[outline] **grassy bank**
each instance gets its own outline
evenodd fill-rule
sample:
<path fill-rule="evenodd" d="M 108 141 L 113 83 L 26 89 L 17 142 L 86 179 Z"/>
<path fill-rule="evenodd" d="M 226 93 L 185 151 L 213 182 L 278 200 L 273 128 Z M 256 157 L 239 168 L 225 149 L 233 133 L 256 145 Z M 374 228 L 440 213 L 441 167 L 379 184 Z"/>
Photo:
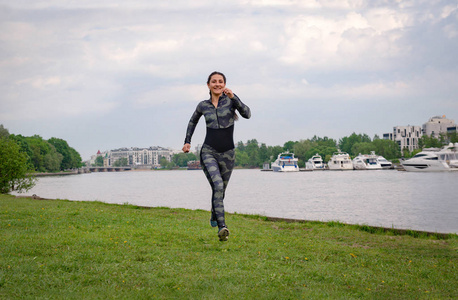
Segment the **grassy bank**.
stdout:
<path fill-rule="evenodd" d="M 261 217 L 232 214 L 226 217 L 232 233 L 228 242 L 218 242 L 215 229 L 209 227 L 209 211 L 160 208 L 147 209 L 128 205 L 114 205 L 97 202 L 75 202 L 56 200 L 37 200 L 0 195 L 0 299 L 51 299 L 106 299 L 110 298 L 133 299 L 169 298 L 192 299 L 238 299 L 355 298 L 406 299 L 438 298 L 449 299 L 458 298 L 458 237 L 452 234 L 443 239 L 438 236 L 420 237 L 397 235 L 393 232 L 371 233 L 364 228 L 333 223 L 306 222 L 302 223 L 270 222 Z"/>

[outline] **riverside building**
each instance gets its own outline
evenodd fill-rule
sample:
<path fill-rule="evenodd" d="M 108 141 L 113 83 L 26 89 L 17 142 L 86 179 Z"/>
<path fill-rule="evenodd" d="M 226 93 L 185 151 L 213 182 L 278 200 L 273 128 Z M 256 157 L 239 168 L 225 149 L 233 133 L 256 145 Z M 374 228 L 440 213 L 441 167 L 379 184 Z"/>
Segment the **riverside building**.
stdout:
<path fill-rule="evenodd" d="M 456 125 L 453 120 L 449 119 L 448 120 L 444 114 L 441 118 L 441 116 L 436 116 L 429 119 L 429 121 L 423 124 L 423 134 L 430 136 L 432 136 L 435 138 L 439 138 L 440 134 L 445 134 L 447 133 L 449 128 L 455 128 L 456 131 Z"/>
<path fill-rule="evenodd" d="M 409 125 L 407 126 L 395 126 L 392 133 L 383 134 L 383 138 L 391 140 L 396 142 L 399 146 L 401 151 L 406 148 L 411 152 L 418 147 L 418 142 L 422 135 L 422 128 L 419 126 L 413 126 Z"/>
<path fill-rule="evenodd" d="M 445 115 L 441 116 L 435 116 L 431 118 L 425 123 L 421 126 L 395 126 L 392 133 L 387 133 L 383 134 L 383 138 L 391 140 L 396 142 L 399 146 L 401 151 L 406 148 L 411 152 L 416 149 L 418 149 L 418 141 L 423 135 L 432 136 L 435 138 L 439 138 L 441 134 L 445 134 L 449 133 L 456 132 L 457 126 L 452 119 L 447 119 Z"/>
<path fill-rule="evenodd" d="M 158 146 L 154 146 L 147 148 L 139 148 L 135 147 L 131 148 L 121 148 L 107 151 L 103 152 L 98 151 L 97 155 L 91 156 L 91 164 L 94 164 L 97 156 L 102 156 L 104 160 L 104 167 L 111 167 L 117 161 L 123 158 L 126 158 L 128 166 L 136 168 L 143 168 L 147 169 L 160 167 L 160 160 L 164 157 L 169 163 L 172 159 L 173 154 L 173 150 L 165 148 Z"/>

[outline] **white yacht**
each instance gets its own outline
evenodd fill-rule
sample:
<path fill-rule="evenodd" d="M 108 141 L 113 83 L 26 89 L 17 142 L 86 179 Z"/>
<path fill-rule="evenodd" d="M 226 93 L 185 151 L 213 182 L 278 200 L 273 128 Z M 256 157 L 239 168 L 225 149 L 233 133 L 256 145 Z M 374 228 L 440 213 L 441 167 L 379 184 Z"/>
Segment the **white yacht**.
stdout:
<path fill-rule="evenodd" d="M 378 156 L 378 158 L 377 159 L 383 170 L 384 169 L 391 169 L 393 165 L 392 162 L 389 161 L 382 156 Z"/>
<path fill-rule="evenodd" d="M 323 170 L 325 169 L 325 165 L 323 161 L 321 156 L 318 153 L 313 156 L 307 161 L 305 166 L 307 170 Z"/>
<path fill-rule="evenodd" d="M 402 162 L 401 163 L 405 170 L 408 171 L 424 172 L 433 171 L 458 171 L 458 143 L 453 144 L 451 143 L 441 149 L 437 148 L 427 148 L 417 154 L 413 157 Z"/>
<path fill-rule="evenodd" d="M 329 170 L 353 170 L 353 167 L 351 159 L 348 153 L 342 152 L 339 149 L 337 153 L 336 151 L 328 162 L 328 166 Z"/>
<path fill-rule="evenodd" d="M 374 151 L 371 151 L 371 154 L 364 154 L 364 155 L 360 153 L 357 157 L 354 158 L 352 163 L 355 170 L 377 170 L 382 169 L 382 167 L 378 159 L 378 155 L 376 155 Z"/>
<path fill-rule="evenodd" d="M 297 172 L 299 171 L 298 162 L 298 158 L 295 158 L 293 153 L 287 152 L 283 152 L 285 153 L 280 153 L 277 158 L 271 165 L 272 170 L 276 172 Z"/>

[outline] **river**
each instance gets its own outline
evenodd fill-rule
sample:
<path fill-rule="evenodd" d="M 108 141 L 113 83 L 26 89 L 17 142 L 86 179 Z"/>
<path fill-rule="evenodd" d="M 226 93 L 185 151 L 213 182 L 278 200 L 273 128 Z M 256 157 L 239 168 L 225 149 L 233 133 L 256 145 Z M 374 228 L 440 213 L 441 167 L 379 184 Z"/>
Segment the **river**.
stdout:
<path fill-rule="evenodd" d="M 365 171 L 321 171 L 288 173 L 262 172 L 258 170 L 234 170 L 226 193 L 225 208 L 227 212 L 234 212 L 284 218 L 325 221 L 339 221 L 345 223 L 449 233 L 458 233 L 458 172 L 416 173 L 391 170 Z M 211 189 L 202 171 L 173 170 L 175 171 L 137 171 L 97 173 L 39 178 L 35 187 L 23 195 L 37 195 L 43 198 L 55 198 L 79 201 L 96 200 L 108 203 L 129 204 L 152 207 L 160 206 L 210 210 Z"/>

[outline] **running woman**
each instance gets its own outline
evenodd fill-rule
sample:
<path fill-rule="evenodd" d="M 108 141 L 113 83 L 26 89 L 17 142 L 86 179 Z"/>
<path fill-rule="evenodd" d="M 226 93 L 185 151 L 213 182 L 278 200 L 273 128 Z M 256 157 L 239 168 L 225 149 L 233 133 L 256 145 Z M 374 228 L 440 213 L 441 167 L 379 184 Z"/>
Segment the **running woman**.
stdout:
<path fill-rule="evenodd" d="M 191 139 L 199 119 L 203 115 L 206 122 L 206 137 L 200 153 L 200 161 L 204 172 L 212 188 L 212 203 L 210 223 L 212 227 L 218 227 L 218 236 L 220 241 L 228 241 L 229 231 L 225 222 L 224 206 L 223 202 L 226 190 L 235 162 L 235 148 L 233 139 L 234 125 L 234 121 L 238 119 L 236 109 L 241 116 L 248 119 L 252 116 L 249 107 L 242 103 L 240 99 L 229 89 L 226 86 L 226 78 L 224 74 L 219 72 L 213 72 L 208 77 L 207 84 L 210 94 L 210 99 L 201 101 L 192 115 L 187 128 L 183 149 L 185 153 L 189 152 L 191 147 Z"/>

